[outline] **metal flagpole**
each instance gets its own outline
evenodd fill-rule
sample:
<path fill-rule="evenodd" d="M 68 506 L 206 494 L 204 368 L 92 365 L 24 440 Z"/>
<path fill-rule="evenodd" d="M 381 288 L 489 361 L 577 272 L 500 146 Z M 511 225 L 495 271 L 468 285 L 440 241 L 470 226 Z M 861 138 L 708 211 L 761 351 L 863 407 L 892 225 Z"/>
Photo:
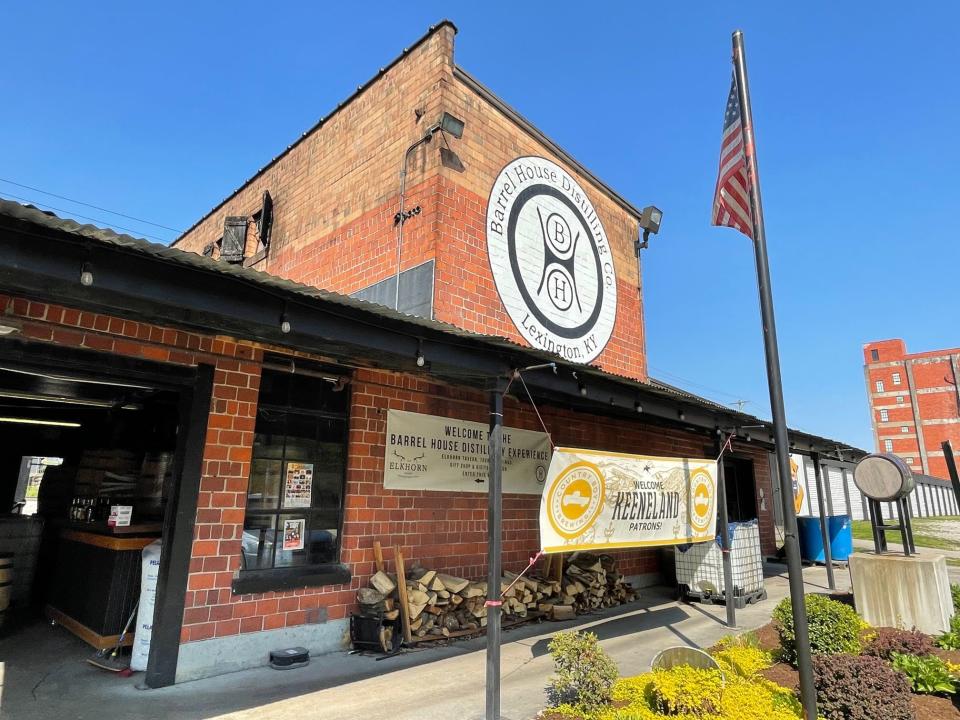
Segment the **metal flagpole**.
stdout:
<path fill-rule="evenodd" d="M 486 651 L 486 720 L 500 720 L 500 680 L 501 604 L 500 589 L 501 583 L 502 519 L 502 437 L 504 380 L 498 379 L 489 386 L 490 398 L 490 417 L 488 441 L 488 556 Z"/>
<path fill-rule="evenodd" d="M 800 680 L 801 701 L 807 720 L 816 720 L 816 698 L 804 597 L 804 588 L 796 516 L 793 505 L 787 429 L 782 391 L 782 385 L 760 190 L 742 31 L 737 30 L 732 36 L 734 69 L 736 77 L 746 160 L 750 183 L 754 246 L 769 390 L 773 420 L 777 465 L 781 486 L 786 556 Z"/>
<path fill-rule="evenodd" d="M 717 471 L 718 505 L 720 528 L 726 612 L 726 620 L 727 626 L 732 628 L 736 626 L 736 611 L 735 606 L 730 537 L 726 487 L 723 455 L 726 447 L 727 437 L 725 433 L 721 432 L 718 439 L 719 454 Z"/>

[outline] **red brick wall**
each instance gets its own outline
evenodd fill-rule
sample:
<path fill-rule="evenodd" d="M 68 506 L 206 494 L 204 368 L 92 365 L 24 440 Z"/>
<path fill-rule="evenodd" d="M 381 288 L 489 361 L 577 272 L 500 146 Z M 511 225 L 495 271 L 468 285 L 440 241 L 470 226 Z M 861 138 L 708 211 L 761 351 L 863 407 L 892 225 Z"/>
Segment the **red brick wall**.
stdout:
<path fill-rule="evenodd" d="M 350 567 L 354 577 L 349 585 L 234 596 L 230 585 L 240 565 L 241 539 L 263 353 L 267 348 L 222 337 L 213 337 L 0 295 L 0 313 L 24 319 L 22 336 L 31 340 L 185 365 L 213 364 L 216 372 L 203 463 L 181 641 L 188 642 L 346 617 L 354 607 L 355 592 L 374 572 L 372 549 L 374 539 L 389 547 L 399 543 L 409 561 L 472 578 L 486 575 L 486 498 L 485 494 L 387 490 L 383 488 L 383 462 L 387 408 L 487 421 L 486 395 L 475 390 L 433 383 L 424 378 L 372 370 L 357 370 L 353 383 L 341 561 Z M 632 421 L 580 414 L 547 405 L 540 409 L 555 444 L 655 455 L 704 457 L 712 454 L 712 438 Z M 507 569 L 521 569 L 537 548 L 539 497 L 507 494 L 504 499 L 504 564 Z M 767 497 L 767 511 L 759 512 L 764 553 L 774 550 L 772 496 L 766 454 L 745 443 L 734 449 L 753 458 L 757 485 Z M 627 575 L 657 571 L 653 550 L 617 552 L 620 570 Z M 504 423 L 526 429 L 541 429 L 538 419 L 527 406 L 507 397 Z"/>
<path fill-rule="evenodd" d="M 411 153 L 404 206 L 423 210 L 403 224 L 402 270 L 436 258 L 434 296 L 435 318 L 471 331 L 502 336 L 527 344 L 505 311 L 497 293 L 487 259 L 485 231 L 487 202 L 495 177 L 506 163 L 525 154 L 545 156 L 565 167 L 590 196 L 609 240 L 617 275 L 618 312 L 613 334 L 596 364 L 617 374 L 645 380 L 647 374 L 643 314 L 634 244 L 638 234 L 637 220 L 604 189 L 573 169 L 549 147 L 483 99 L 454 75 L 453 29 L 444 25 L 322 125 L 293 146 L 283 157 L 250 181 L 176 242 L 180 249 L 197 252 L 221 236 L 226 215 L 250 216 L 259 208 L 263 191 L 268 189 L 275 202 L 273 245 L 268 257 L 255 265 L 256 269 L 347 295 L 389 277 L 397 271 L 397 230 L 393 218 L 399 206 L 400 169 L 405 150 L 446 110 L 467 122 L 462 140 L 437 138 Z M 441 166 L 438 148 L 446 141 L 465 166 L 463 173 Z M 252 230 L 248 235 L 248 256 L 256 247 Z"/>

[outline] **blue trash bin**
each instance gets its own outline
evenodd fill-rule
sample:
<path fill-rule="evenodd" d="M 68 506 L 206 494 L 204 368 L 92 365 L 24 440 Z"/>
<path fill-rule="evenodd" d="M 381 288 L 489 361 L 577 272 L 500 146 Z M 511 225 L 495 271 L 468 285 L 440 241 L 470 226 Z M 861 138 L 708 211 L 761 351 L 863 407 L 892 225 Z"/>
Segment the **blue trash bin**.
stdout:
<path fill-rule="evenodd" d="M 825 559 L 821 531 L 820 518 L 813 516 L 802 516 L 797 518 L 801 556 L 804 561 L 824 563 Z M 852 544 L 852 527 L 849 515 L 827 516 L 827 525 L 830 543 L 831 554 L 833 561 L 847 561 L 853 549 Z"/>

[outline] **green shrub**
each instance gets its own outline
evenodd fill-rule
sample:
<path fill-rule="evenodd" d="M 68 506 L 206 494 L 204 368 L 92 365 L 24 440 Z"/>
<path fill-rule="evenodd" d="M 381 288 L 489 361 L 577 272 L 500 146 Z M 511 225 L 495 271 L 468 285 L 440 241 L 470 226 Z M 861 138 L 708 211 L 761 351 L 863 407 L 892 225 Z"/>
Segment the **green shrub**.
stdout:
<path fill-rule="evenodd" d="M 813 666 L 819 715 L 826 720 L 914 720 L 910 694 L 910 683 L 904 675 L 876 656 L 831 655 L 818 655 L 813 658 Z"/>
<path fill-rule="evenodd" d="M 555 673 L 547 687 L 548 702 L 552 706 L 568 704 L 583 712 L 590 712 L 609 702 L 613 685 L 619 675 L 616 664 L 599 645 L 597 636 L 592 633 L 569 632 L 557 632 L 547 647 L 554 659 Z"/>
<path fill-rule="evenodd" d="M 898 653 L 908 655 L 923 656 L 931 654 L 934 649 L 933 641 L 929 636 L 915 630 L 908 631 L 891 628 L 876 628 L 871 639 L 866 643 L 864 654 L 878 657 L 889 661 L 894 653 Z"/>
<path fill-rule="evenodd" d="M 960 613 L 956 613 L 951 619 L 948 632 L 940 636 L 935 642 L 936 646 L 948 650 L 960 650 Z M 955 585 L 951 588 L 958 586 Z"/>
<path fill-rule="evenodd" d="M 893 653 L 891 658 L 893 667 L 906 675 L 914 692 L 924 694 L 954 694 L 957 689 L 957 679 L 953 677 L 946 662 L 936 656 L 928 655 L 923 657 L 898 653 Z"/>
<path fill-rule="evenodd" d="M 861 650 L 860 632 L 867 626 L 851 607 L 845 604 L 820 595 L 809 594 L 804 597 L 808 624 L 811 650 L 813 654 L 837 654 L 841 653 L 858 654 Z M 773 616 L 780 639 L 782 651 L 781 657 L 783 661 L 796 664 L 795 633 L 790 598 L 786 597 L 774 609 Z"/>
<path fill-rule="evenodd" d="M 951 584 L 951 589 L 952 603 L 954 608 L 955 614 L 960 614 L 960 584 Z"/>

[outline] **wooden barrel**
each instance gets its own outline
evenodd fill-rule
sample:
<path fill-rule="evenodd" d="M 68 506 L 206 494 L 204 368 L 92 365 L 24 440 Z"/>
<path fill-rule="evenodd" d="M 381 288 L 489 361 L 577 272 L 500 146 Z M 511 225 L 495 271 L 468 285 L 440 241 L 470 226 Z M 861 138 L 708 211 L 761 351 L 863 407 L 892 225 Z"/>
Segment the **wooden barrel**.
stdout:
<path fill-rule="evenodd" d="M 915 479 L 909 466 L 897 455 L 889 453 L 867 455 L 858 462 L 854 469 L 854 483 L 866 497 L 879 501 L 895 501 L 908 495 L 915 489 Z"/>
<path fill-rule="evenodd" d="M 13 553 L 0 553 L 0 615 L 8 609 L 12 590 L 13 574 L 13 562 L 14 558 Z"/>

